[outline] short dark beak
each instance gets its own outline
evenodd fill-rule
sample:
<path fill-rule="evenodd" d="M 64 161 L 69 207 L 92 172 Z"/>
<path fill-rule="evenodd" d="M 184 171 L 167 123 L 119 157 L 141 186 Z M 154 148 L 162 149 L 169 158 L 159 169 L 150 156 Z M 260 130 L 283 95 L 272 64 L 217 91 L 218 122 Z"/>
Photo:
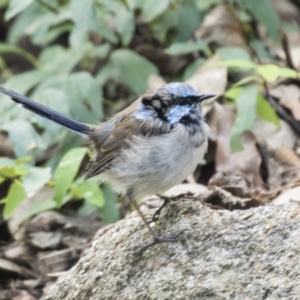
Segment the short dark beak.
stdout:
<path fill-rule="evenodd" d="M 200 102 L 204 101 L 204 100 L 217 96 L 213 94 L 201 94 L 203 95 L 199 95 L 197 101 Z"/>

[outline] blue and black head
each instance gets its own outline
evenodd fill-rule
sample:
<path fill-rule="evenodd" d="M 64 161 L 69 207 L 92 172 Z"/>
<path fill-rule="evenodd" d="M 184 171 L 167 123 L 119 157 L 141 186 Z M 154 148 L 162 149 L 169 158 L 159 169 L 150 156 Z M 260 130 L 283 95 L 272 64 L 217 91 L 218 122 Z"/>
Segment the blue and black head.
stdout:
<path fill-rule="evenodd" d="M 191 123 L 197 123 L 201 121 L 202 116 L 200 103 L 204 100 L 215 96 L 211 94 L 199 94 L 196 89 L 189 85 L 184 83 L 171 83 L 165 85 L 158 89 L 150 93 L 145 94 L 141 99 L 142 105 L 141 109 L 137 116 L 138 119 L 147 118 L 158 118 L 173 125 L 173 124 L 182 123 L 185 125 L 189 125 Z"/>

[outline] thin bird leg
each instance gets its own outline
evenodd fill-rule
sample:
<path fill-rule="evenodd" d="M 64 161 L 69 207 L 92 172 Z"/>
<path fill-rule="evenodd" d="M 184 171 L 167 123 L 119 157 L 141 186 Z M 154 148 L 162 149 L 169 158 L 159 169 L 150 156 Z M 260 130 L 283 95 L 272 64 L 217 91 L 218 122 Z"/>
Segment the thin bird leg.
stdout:
<path fill-rule="evenodd" d="M 130 201 L 137 211 L 141 217 L 143 221 L 146 225 L 148 229 L 152 235 L 154 239 L 158 238 L 158 236 L 157 235 L 153 229 L 149 224 L 145 216 L 142 212 L 138 204 L 132 195 L 128 195 L 128 197 Z"/>
<path fill-rule="evenodd" d="M 141 217 L 143 221 L 146 225 L 148 229 L 152 235 L 153 236 L 153 240 L 150 242 L 144 245 L 137 254 L 141 255 L 142 253 L 150 247 L 158 243 L 171 242 L 177 241 L 178 236 L 187 230 L 182 230 L 178 233 L 177 234 L 165 237 L 158 236 L 154 230 L 151 227 L 147 221 L 145 216 L 140 209 L 140 208 L 133 196 L 130 192 L 127 196 L 132 204 L 135 208 Z"/>

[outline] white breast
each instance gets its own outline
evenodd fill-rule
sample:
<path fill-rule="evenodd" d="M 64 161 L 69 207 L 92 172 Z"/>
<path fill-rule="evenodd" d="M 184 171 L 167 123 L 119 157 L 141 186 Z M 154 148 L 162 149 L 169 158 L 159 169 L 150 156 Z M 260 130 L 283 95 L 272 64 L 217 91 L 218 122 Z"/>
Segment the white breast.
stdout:
<path fill-rule="evenodd" d="M 207 149 L 207 127 L 201 132 L 192 137 L 189 135 L 183 126 L 178 126 L 173 132 L 166 134 L 148 137 L 140 136 L 135 137 L 131 143 L 129 149 L 122 151 L 120 156 L 115 160 L 113 166 L 107 171 L 100 175 L 101 180 L 110 184 L 115 191 L 123 195 L 129 190 L 133 190 L 136 196 L 140 197 L 164 192 L 173 186 L 180 183 L 189 175 L 194 171 L 197 165 L 202 159 Z M 204 142 L 198 147 L 194 146 L 200 140 Z"/>

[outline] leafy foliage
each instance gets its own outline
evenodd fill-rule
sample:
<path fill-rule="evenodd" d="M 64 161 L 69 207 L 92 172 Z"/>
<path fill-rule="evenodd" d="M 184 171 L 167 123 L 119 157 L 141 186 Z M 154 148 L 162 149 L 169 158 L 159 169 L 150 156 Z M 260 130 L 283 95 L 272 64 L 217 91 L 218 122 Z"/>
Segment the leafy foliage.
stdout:
<path fill-rule="evenodd" d="M 29 207 L 23 215 L 25 219 L 34 213 L 56 207 L 59 208 L 72 199 L 83 199 L 101 208 L 104 204 L 104 197 L 98 184 L 94 182 L 84 182 L 82 177 L 75 179 L 82 161 L 87 152 L 87 148 L 74 148 L 65 154 L 55 171 L 53 181 L 51 181 L 51 168 L 46 168 L 32 167 L 24 163 L 30 162 L 30 157 L 26 157 L 16 160 L 5 158 L 0 158 L 0 184 L 7 180 L 12 180 L 12 182 L 7 197 L 0 201 L 5 207 L 3 212 L 3 216 L 6 220 L 11 216 L 15 209 L 28 197 L 32 196 L 42 187 L 46 184 L 50 185 L 54 185 L 54 197 L 43 202 L 45 204 L 38 207 Z"/>
<path fill-rule="evenodd" d="M 127 105 L 113 100 L 125 98 L 129 102 L 147 90 L 150 75 L 163 74 L 168 81 L 180 81 L 188 79 L 215 54 L 222 60 L 214 65 L 228 67 L 231 80 L 224 96 L 236 105 L 237 115 L 232 132 L 231 146 L 233 151 L 241 150 L 240 134 L 251 129 L 256 116 L 279 126 L 279 118 L 264 92 L 264 85 L 283 78 L 298 78 L 297 70 L 277 65 L 272 54 L 266 52 L 264 41 L 258 39 L 253 23 L 261 24 L 273 41 L 278 42 L 282 25 L 272 2 L 268 0 L 231 0 L 229 6 L 234 9 L 235 15 L 252 50 L 248 51 L 246 46 L 216 45 L 204 34 L 199 34 L 199 28 L 204 27 L 213 5 L 222 5 L 222 0 L 187 0 L 143 0 L 116 1 L 108 0 L 45 0 L 41 1 L 25 0 L 3 0 L 0 4 L 5 10 L 5 20 L 9 23 L 6 40 L 0 43 L 0 79 L 4 87 L 29 96 L 35 100 L 81 122 L 95 123 L 104 119 L 104 111 L 110 114 Z M 3 201 L 4 207 L 3 215 L 7 219 L 25 198 L 32 195 L 44 185 L 52 184 L 55 191 L 54 197 L 29 210 L 25 218 L 46 209 L 59 208 L 71 199 L 85 199 L 91 206 L 100 207 L 101 218 L 106 222 L 116 221 L 119 217 L 116 206 L 117 198 L 107 187 L 99 188 L 97 183 L 92 181 L 84 182 L 78 174 L 81 163 L 87 152 L 79 138 L 56 125 L 20 108 L 4 96 L 0 95 L 1 108 L 0 115 L 0 129 L 9 137 L 16 159 L 0 158 L 0 182 L 12 182 Z M 19 68 L 10 62 L 9 55 L 26 67 Z M 257 57 L 252 56 L 254 50 Z M 29 156 L 29 160 L 23 158 Z"/>

